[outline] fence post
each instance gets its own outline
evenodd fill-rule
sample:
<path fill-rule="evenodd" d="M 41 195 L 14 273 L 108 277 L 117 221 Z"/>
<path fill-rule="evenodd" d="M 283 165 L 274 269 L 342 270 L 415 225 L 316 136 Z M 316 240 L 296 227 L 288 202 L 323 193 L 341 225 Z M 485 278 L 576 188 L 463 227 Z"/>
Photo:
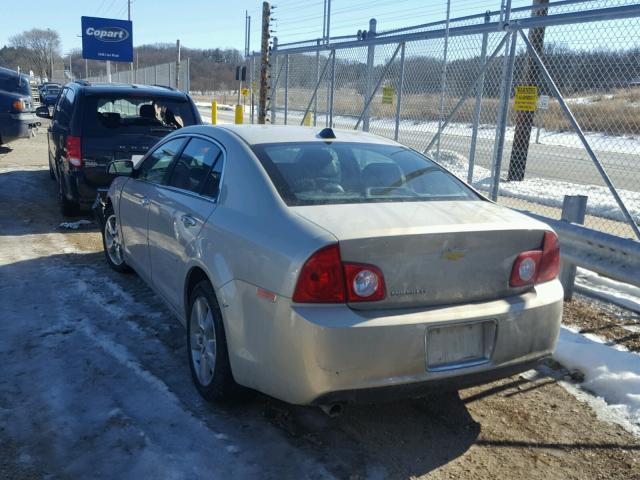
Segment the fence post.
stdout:
<path fill-rule="evenodd" d="M 329 105 L 329 109 L 328 126 L 333 128 L 333 112 L 334 102 L 335 80 L 335 72 L 336 56 L 336 52 L 334 48 L 332 51 L 331 71 L 330 94 Z"/>
<path fill-rule="evenodd" d="M 154 65 L 154 84 L 158 84 L 158 78 L 157 65 Z"/>
<path fill-rule="evenodd" d="M 367 51 L 367 59 L 366 82 L 364 98 L 364 108 L 362 125 L 363 131 L 368 132 L 370 125 L 370 102 L 369 100 L 372 92 L 375 56 L 375 44 L 369 44 Z M 372 38 L 376 36 L 377 23 L 376 19 L 370 19 L 369 24 L 369 30 L 367 34 L 367 39 Z"/>
<path fill-rule="evenodd" d="M 491 200 L 497 201 L 499 189 L 501 167 L 505 140 L 507 122 L 508 118 L 509 104 L 515 59 L 517 36 L 517 30 L 511 31 L 511 40 L 507 56 L 505 53 L 505 65 L 499 111 L 498 121 L 496 131 L 497 138 L 494 147 L 494 151 L 493 174 L 491 190 Z"/>
<path fill-rule="evenodd" d="M 319 47 L 316 51 L 316 85 L 319 80 L 320 72 L 320 54 Z M 314 128 L 317 124 L 317 103 L 318 105 L 317 97 L 317 93 L 314 100 L 314 105 L 313 124 Z M 319 38 L 316 42 L 318 47 L 320 46 L 320 40 Z"/>
<path fill-rule="evenodd" d="M 173 87 L 172 82 L 173 84 L 172 67 L 171 69 L 172 65 L 173 62 L 169 62 L 168 66 L 169 68 L 169 78 L 168 85 L 169 87 Z"/>
<path fill-rule="evenodd" d="M 448 51 L 450 20 L 450 12 L 451 0 L 447 0 L 446 19 L 446 25 L 444 41 L 443 64 L 441 84 L 441 91 L 438 126 L 438 133 L 436 151 L 436 156 L 437 160 L 440 160 L 440 149 L 442 125 L 444 115 L 447 73 Z"/>
<path fill-rule="evenodd" d="M 190 59 L 191 58 L 187 57 L 186 65 L 185 88 L 185 92 L 188 94 L 190 90 Z"/>
<path fill-rule="evenodd" d="M 561 221 L 583 225 L 585 220 L 587 203 L 588 197 L 583 195 L 567 195 L 564 197 L 561 217 Z M 577 266 L 565 260 L 561 257 L 560 281 L 564 289 L 564 300 L 571 300 L 573 296 L 575 283 L 575 278 Z"/>
<path fill-rule="evenodd" d="M 395 126 L 394 136 L 394 140 L 398 141 L 399 134 L 399 130 L 401 111 L 401 106 L 404 83 L 404 77 L 405 51 L 406 45 L 403 41 L 401 48 L 400 66 L 398 91 L 397 98 Z"/>
<path fill-rule="evenodd" d="M 478 133 L 481 110 L 481 103 L 483 95 L 485 74 L 483 71 L 476 87 L 476 96 L 473 121 L 473 127 L 470 145 L 468 174 L 467 177 L 467 183 L 472 184 Z M 482 68 L 486 62 L 487 49 L 488 43 L 488 32 L 483 32 L 480 60 L 480 67 Z M 485 24 L 490 22 L 491 16 L 489 10 L 485 14 L 484 20 Z"/>
<path fill-rule="evenodd" d="M 285 68 L 284 89 L 284 124 L 287 125 L 288 119 L 288 95 L 289 73 L 289 54 L 285 54 L 285 60 L 284 58 L 285 63 L 284 68 Z"/>

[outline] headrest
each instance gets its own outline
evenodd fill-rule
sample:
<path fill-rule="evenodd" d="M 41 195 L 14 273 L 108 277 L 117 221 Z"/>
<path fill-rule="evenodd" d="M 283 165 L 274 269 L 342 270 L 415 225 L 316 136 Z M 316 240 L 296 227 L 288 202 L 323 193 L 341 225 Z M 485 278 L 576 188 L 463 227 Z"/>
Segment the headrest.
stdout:
<path fill-rule="evenodd" d="M 149 104 L 145 104 L 140 107 L 140 115 L 141 117 L 154 119 L 156 118 L 155 109 L 153 105 Z"/>
<path fill-rule="evenodd" d="M 394 185 L 398 186 L 402 183 L 403 175 L 402 171 L 398 165 L 394 163 L 372 163 L 365 167 L 362 172 L 363 184 L 368 187 L 388 187 Z"/>

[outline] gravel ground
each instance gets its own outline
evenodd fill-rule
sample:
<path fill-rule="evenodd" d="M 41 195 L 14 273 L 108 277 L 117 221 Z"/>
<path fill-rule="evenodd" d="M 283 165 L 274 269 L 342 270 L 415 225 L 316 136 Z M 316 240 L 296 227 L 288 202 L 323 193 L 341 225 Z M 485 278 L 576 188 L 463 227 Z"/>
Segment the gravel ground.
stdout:
<path fill-rule="evenodd" d="M 191 384 L 186 357 L 184 330 L 151 291 L 134 275 L 119 275 L 108 269 L 102 256 L 100 238 L 93 224 L 74 231 L 57 228 L 63 220 L 56 207 L 55 188 L 46 171 L 46 138 L 42 131 L 37 138 L 0 147 L 0 367 L 0 479 L 65 478 L 208 478 L 248 477 L 273 478 L 359 478 L 588 479 L 640 479 L 640 441 L 618 426 L 600 421 L 588 405 L 580 402 L 557 383 L 567 372 L 551 362 L 532 372 L 454 394 L 443 394 L 424 399 L 369 406 L 349 406 L 341 417 L 329 418 L 315 408 L 291 406 L 258 394 L 237 406 L 214 406 L 202 402 Z M 565 308 L 570 323 L 593 329 L 608 315 L 587 302 L 575 301 Z M 607 327 L 596 332 L 606 335 Z"/>
<path fill-rule="evenodd" d="M 640 352 L 640 314 L 632 311 L 619 308 L 600 308 L 597 301 L 577 295 L 573 301 L 565 302 L 564 315 L 563 319 L 566 324 L 575 326 L 579 328 L 580 333 L 590 333 L 605 338 L 611 345 L 620 345 L 631 351 Z"/>

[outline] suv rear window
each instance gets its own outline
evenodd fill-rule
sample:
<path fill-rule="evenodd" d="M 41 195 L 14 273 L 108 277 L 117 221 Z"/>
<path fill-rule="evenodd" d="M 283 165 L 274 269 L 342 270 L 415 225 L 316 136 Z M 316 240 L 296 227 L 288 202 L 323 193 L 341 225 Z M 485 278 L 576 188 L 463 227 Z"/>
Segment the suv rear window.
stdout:
<path fill-rule="evenodd" d="M 430 159 L 412 150 L 401 146 L 357 143 L 332 143 L 309 142 L 305 143 L 284 143 L 255 145 L 253 149 L 284 201 L 290 206 L 351 203 L 451 200 L 477 200 L 481 198 L 462 182 Z"/>
<path fill-rule="evenodd" d="M 191 105 L 188 101 L 170 98 L 120 95 L 106 96 L 90 96 L 86 97 L 83 118 L 87 134 L 99 136 L 117 133 L 147 133 L 163 135 L 173 130 L 194 124 L 195 120 Z"/>

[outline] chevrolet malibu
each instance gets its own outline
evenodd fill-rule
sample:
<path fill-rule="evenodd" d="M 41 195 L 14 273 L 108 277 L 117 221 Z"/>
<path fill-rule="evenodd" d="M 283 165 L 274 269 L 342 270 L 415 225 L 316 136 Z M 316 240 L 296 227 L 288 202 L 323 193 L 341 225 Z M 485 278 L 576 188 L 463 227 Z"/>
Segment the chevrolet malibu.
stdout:
<path fill-rule="evenodd" d="M 197 389 L 208 401 L 230 398 L 242 385 L 292 403 L 337 407 L 343 402 L 423 395 L 428 389 L 458 389 L 524 371 L 552 353 L 559 332 L 563 292 L 558 280 L 559 250 L 556 234 L 546 225 L 489 201 L 434 161 L 391 140 L 359 132 L 301 127 L 251 126 L 197 126 L 180 129 L 164 138 L 134 167 L 130 161 L 112 161 L 108 170 L 118 174 L 100 208 L 106 261 L 117 271 L 134 270 L 160 295 L 186 327 L 190 370 Z"/>

